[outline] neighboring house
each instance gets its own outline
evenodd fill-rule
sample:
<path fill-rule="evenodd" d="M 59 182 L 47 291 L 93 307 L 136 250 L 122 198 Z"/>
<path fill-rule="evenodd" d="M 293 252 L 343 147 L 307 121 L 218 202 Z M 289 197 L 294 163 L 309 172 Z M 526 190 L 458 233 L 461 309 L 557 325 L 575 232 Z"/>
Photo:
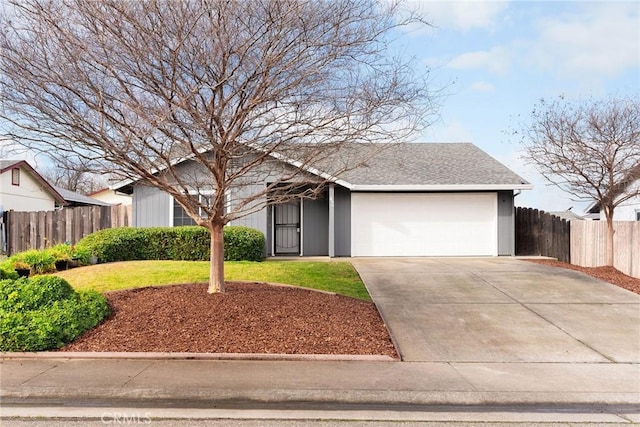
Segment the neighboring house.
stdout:
<path fill-rule="evenodd" d="M 87 195 L 90 197 L 113 205 L 132 205 L 132 196 L 128 194 L 123 193 L 107 188 L 105 188 L 94 192 Z"/>
<path fill-rule="evenodd" d="M 25 161 L 21 160 L 0 160 L 0 215 L 6 211 L 13 210 L 19 212 L 51 211 L 58 208 L 93 205 L 100 206 L 109 206 L 109 204 L 65 189 L 48 183 L 42 176 Z"/>
<path fill-rule="evenodd" d="M 391 145 L 381 153 L 369 158 L 364 165 L 334 178 L 322 196 L 315 200 L 303 200 L 271 206 L 231 223 L 255 228 L 265 233 L 267 255 L 334 256 L 483 256 L 514 255 L 514 198 L 520 191 L 533 188 L 529 183 L 474 145 L 467 143 L 436 144 L 432 143 L 410 144 Z M 194 223 L 170 195 L 143 183 L 128 181 L 116 185 L 111 189 L 133 193 L 133 226 L 174 226 Z M 178 164 L 181 174 L 193 174 L 194 164 L 188 160 Z M 309 174 L 330 175 L 330 169 L 316 165 L 306 169 Z M 352 144 L 349 151 L 355 159 L 367 145 Z M 293 167 L 285 159 L 281 167 Z"/>
<path fill-rule="evenodd" d="M 53 188 L 61 194 L 67 203 L 65 207 L 92 206 L 110 206 L 110 203 L 105 202 L 79 193 L 68 190 L 58 186 L 53 185 Z"/>
<path fill-rule="evenodd" d="M 630 180 L 628 184 L 622 186 L 618 192 L 617 201 L 622 195 L 635 193 L 635 195 L 615 208 L 613 220 L 616 221 L 640 221 L 640 177 L 634 180 Z M 587 216 L 595 216 L 604 222 L 606 219 L 604 212 L 600 207 L 599 203 L 595 202 L 591 206 L 587 208 Z M 635 176 L 640 176 L 640 169 L 639 169 Z"/>
<path fill-rule="evenodd" d="M 18 160 L 0 160 L 0 214 L 6 211 L 12 210 L 19 211 L 50 211 L 67 204 L 63 196 L 29 165 L 26 161 Z"/>
<path fill-rule="evenodd" d="M 556 216 L 562 219 L 564 219 L 568 221 L 577 220 L 586 220 L 591 218 L 584 217 L 579 215 L 575 213 L 570 210 L 565 210 L 567 211 L 563 211 L 549 212 L 549 214 Z"/>

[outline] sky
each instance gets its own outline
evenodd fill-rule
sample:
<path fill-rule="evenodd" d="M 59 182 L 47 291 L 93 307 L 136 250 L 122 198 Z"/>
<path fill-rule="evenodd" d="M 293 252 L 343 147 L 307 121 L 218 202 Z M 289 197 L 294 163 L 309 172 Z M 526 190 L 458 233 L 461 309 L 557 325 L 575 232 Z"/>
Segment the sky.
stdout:
<path fill-rule="evenodd" d="M 589 203 L 573 201 L 566 193 L 547 183 L 532 167 L 521 160 L 522 144 L 510 133 L 528 119 L 531 111 L 541 98 L 550 99 L 562 95 L 569 99 L 591 96 L 598 98 L 619 95 L 640 95 L 640 1 L 493 1 L 407 0 L 409 6 L 418 10 L 432 26 L 418 25 L 403 28 L 395 44 L 398 51 L 413 58 L 418 72 L 428 70 L 434 91 L 441 89 L 439 119 L 417 139 L 424 142 L 472 142 L 533 184 L 535 188 L 517 195 L 516 204 L 551 211 L 571 209 L 580 215 Z"/>
<path fill-rule="evenodd" d="M 575 201 L 555 186 L 550 186 L 532 167 L 521 160 L 522 144 L 511 132 L 530 118 L 530 113 L 540 98 L 553 99 L 561 95 L 570 100 L 590 96 L 601 98 L 618 95 L 640 95 L 640 1 L 445 1 L 413 0 L 412 5 L 417 8 L 432 26 L 417 26 L 404 29 L 405 34 L 397 40 L 404 55 L 414 56 L 417 66 L 429 69 L 434 88 L 442 87 L 445 94 L 441 100 L 440 119 L 418 139 L 425 142 L 472 142 L 534 185 L 534 190 L 524 191 L 516 197 L 516 205 L 552 211 L 571 210 L 581 215 L 589 203 Z"/>

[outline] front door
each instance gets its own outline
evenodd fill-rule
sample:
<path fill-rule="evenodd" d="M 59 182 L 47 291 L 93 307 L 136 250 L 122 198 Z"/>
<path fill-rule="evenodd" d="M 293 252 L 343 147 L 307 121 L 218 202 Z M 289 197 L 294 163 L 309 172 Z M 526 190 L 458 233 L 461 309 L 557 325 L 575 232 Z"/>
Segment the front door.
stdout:
<path fill-rule="evenodd" d="M 275 205 L 275 250 L 276 254 L 289 255 L 300 255 L 300 206 L 298 202 L 290 202 L 281 204 Z"/>

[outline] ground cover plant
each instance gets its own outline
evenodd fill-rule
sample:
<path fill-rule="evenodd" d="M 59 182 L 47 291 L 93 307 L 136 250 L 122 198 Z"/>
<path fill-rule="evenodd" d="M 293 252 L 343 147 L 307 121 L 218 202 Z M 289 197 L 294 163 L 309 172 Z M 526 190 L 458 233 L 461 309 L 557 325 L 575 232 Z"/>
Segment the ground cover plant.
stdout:
<path fill-rule="evenodd" d="M 56 271 L 56 262 L 61 261 L 69 262 L 73 261 L 78 265 L 85 265 L 89 264 L 91 255 L 90 251 L 83 248 L 63 243 L 41 250 L 32 249 L 17 253 L 7 258 L 3 259 L 0 265 L 0 270 L 4 273 L 0 273 L 0 278 L 11 278 L 5 273 L 12 273 L 14 269 L 21 268 L 29 269 L 32 275 L 52 273 Z"/>
<path fill-rule="evenodd" d="M 0 281 L 0 351 L 38 351 L 56 349 L 72 341 L 84 332 L 94 327 L 110 313 L 106 298 L 97 292 L 89 290 L 77 291 L 72 288 L 67 281 L 59 277 L 44 275 L 31 278 L 9 279 Z"/>
<path fill-rule="evenodd" d="M 225 277 L 227 281 L 246 281 L 282 283 L 332 292 L 369 301 L 370 298 L 359 276 L 349 262 L 343 261 L 325 262 L 271 260 L 264 262 L 230 261 L 225 262 Z M 102 292 L 162 285 L 186 283 L 199 283 L 208 281 L 209 263 L 204 261 L 127 261 L 89 266 L 57 273 L 58 277 L 64 277 L 75 289 L 90 289 Z"/>

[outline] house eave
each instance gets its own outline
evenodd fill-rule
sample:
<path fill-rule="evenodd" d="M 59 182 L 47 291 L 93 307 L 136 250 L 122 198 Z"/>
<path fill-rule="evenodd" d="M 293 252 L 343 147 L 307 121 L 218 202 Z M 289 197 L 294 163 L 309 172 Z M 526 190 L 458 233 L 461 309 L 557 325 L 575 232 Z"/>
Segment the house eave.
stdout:
<path fill-rule="evenodd" d="M 354 192 L 454 192 L 477 191 L 497 191 L 520 190 L 529 190 L 533 189 L 533 185 L 529 184 L 496 184 L 492 185 L 484 184 L 476 184 L 454 185 L 449 184 L 437 185 L 368 185 L 350 185 L 350 190 Z"/>

